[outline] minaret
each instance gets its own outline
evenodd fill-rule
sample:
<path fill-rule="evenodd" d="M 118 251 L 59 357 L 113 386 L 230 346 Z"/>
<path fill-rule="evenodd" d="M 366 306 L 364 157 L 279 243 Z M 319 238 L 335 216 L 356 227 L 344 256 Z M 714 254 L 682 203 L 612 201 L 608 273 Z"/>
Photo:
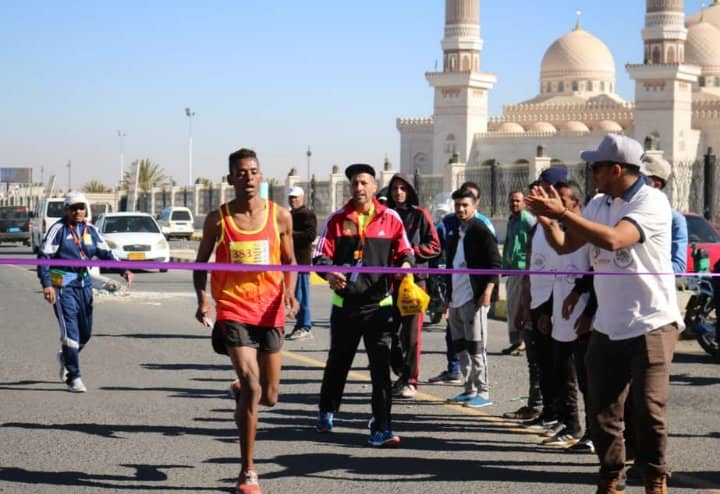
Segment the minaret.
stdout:
<path fill-rule="evenodd" d="M 480 72 L 480 56 L 483 44 L 480 34 L 479 0 L 446 0 L 445 25 L 444 38 L 441 44 L 443 51 L 443 72 L 428 72 L 425 77 L 434 89 L 433 139 L 433 173 L 443 173 L 448 162 L 456 152 L 460 163 L 467 163 L 472 146 L 474 133 L 487 131 L 488 111 L 488 90 L 492 88 L 496 80 L 495 75 Z"/>
<path fill-rule="evenodd" d="M 634 137 L 641 142 L 651 143 L 664 153 L 664 157 L 673 164 L 695 160 L 700 132 L 691 129 L 692 111 L 692 85 L 701 73 L 700 67 L 684 64 L 684 48 L 687 32 L 684 21 L 684 0 L 646 0 L 645 26 L 642 32 L 644 43 L 644 64 L 630 64 L 626 66 L 630 76 L 636 81 Z"/>

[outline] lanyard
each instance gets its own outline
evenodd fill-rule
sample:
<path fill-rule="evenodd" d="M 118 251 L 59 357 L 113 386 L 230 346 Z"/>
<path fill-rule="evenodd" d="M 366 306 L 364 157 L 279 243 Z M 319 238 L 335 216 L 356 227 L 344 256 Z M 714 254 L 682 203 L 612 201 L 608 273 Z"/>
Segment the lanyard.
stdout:
<path fill-rule="evenodd" d="M 354 259 L 357 261 L 361 261 L 363 256 L 363 252 L 365 241 L 365 233 L 369 224 L 373 220 L 376 211 L 374 205 L 373 205 L 368 214 L 361 214 L 356 212 L 355 214 L 357 221 L 358 229 L 358 233 L 360 241 L 360 248 L 354 252 Z"/>
<path fill-rule="evenodd" d="M 75 226 L 68 224 L 72 237 L 80 252 L 80 259 L 84 259 L 87 257 L 83 249 L 82 242 L 82 238 L 85 236 L 87 228 L 87 223 L 83 223 L 83 227 L 80 236 L 78 236 L 75 230 Z"/>

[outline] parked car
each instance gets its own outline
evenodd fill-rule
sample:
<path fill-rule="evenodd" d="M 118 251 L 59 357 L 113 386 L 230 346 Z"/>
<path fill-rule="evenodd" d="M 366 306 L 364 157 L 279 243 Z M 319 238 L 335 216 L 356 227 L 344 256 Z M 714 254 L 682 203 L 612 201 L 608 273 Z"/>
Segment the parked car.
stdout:
<path fill-rule="evenodd" d="M 692 272 L 696 269 L 693 257 L 693 246 L 697 249 L 703 249 L 707 252 L 709 259 L 709 266 L 711 269 L 720 258 L 720 232 L 702 216 L 691 213 L 684 213 L 687 223 L 688 237 L 687 271 Z"/>
<path fill-rule="evenodd" d="M 30 213 L 25 206 L 2 206 L 0 209 L 0 243 L 5 242 L 22 242 L 24 245 L 31 246 L 30 233 L 30 228 L 31 224 Z"/>
<path fill-rule="evenodd" d="M 147 213 L 135 212 L 104 213 L 96 219 L 95 225 L 112 250 L 121 260 L 134 261 L 149 261 L 170 262 L 170 251 L 168 243 L 155 219 Z M 160 272 L 166 272 L 168 269 L 160 269 Z"/>
<path fill-rule="evenodd" d="M 185 238 L 189 240 L 194 232 L 194 221 L 192 213 L 187 207 L 166 207 L 159 213 L 157 218 L 162 232 L 168 239 L 174 237 Z"/>
<path fill-rule="evenodd" d="M 64 197 L 56 197 L 54 198 L 43 198 L 38 201 L 32 216 L 31 233 L 31 245 L 34 253 L 37 253 L 44 237 L 50 227 L 65 216 L 64 205 Z M 88 221 L 92 221 L 92 213 L 89 202 L 86 206 L 86 217 Z"/>

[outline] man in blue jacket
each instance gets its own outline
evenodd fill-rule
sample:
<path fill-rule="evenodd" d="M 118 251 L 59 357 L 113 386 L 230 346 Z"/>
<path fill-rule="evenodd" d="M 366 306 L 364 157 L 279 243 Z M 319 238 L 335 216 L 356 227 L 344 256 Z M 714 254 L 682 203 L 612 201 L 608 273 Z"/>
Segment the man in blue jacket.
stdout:
<path fill-rule="evenodd" d="M 79 363 L 79 353 L 91 338 L 93 314 L 93 297 L 92 284 L 87 267 L 52 267 L 39 265 L 37 271 L 42 285 L 44 299 L 53 306 L 59 324 L 62 349 L 58 354 L 59 370 L 60 379 L 66 383 L 70 392 L 80 393 L 88 391 L 81 378 Z M 86 206 L 89 202 L 82 193 L 69 193 L 64 202 L 65 217 L 51 226 L 40 247 L 38 259 L 49 259 L 88 260 L 94 257 L 107 260 L 118 260 L 93 225 L 86 221 Z M 132 279 L 132 272 L 126 270 L 122 275 L 131 285 Z"/>

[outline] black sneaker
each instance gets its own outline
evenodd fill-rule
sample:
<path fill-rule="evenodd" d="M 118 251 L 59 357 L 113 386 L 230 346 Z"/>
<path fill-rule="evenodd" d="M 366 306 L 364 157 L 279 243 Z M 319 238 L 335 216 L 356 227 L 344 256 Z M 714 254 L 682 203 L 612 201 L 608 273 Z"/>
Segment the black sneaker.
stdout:
<path fill-rule="evenodd" d="M 428 383 L 434 383 L 457 384 L 461 384 L 464 382 L 460 373 L 452 373 L 446 370 L 435 376 L 428 379 Z"/>
<path fill-rule="evenodd" d="M 510 412 L 506 412 L 502 415 L 503 418 L 517 420 L 528 421 L 536 419 L 539 417 L 540 413 L 539 411 L 531 407 L 523 406 L 517 410 Z"/>

